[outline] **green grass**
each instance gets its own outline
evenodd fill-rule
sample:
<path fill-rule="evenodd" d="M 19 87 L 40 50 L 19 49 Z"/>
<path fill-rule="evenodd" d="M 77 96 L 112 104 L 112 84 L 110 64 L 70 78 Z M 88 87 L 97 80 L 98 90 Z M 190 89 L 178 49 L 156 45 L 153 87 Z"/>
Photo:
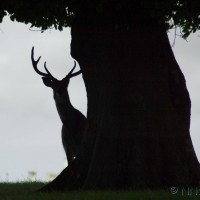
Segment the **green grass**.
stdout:
<path fill-rule="evenodd" d="M 182 196 L 181 190 L 178 194 L 174 195 L 170 193 L 170 189 L 162 190 L 150 191 L 152 190 L 136 191 L 78 191 L 58 193 L 53 193 L 45 194 L 35 193 L 33 192 L 40 188 L 44 185 L 44 183 L 40 183 L 34 182 L 36 183 L 0 183 L 0 200 L 168 200 L 172 199 L 176 200 L 193 199 L 200 199 L 200 195 L 198 196 L 194 193 L 193 192 L 192 196 L 188 196 L 186 192 Z"/>

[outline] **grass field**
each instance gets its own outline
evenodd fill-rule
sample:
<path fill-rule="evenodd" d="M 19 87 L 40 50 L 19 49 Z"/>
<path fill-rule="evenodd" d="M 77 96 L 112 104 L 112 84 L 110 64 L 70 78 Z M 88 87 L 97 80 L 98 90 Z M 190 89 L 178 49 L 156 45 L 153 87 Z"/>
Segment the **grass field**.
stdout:
<path fill-rule="evenodd" d="M 200 195 L 196 194 L 194 189 L 188 196 L 187 190 L 181 190 L 175 194 L 171 194 L 173 193 L 170 189 L 155 191 L 148 190 L 142 191 L 77 191 L 61 193 L 51 193 L 45 194 L 35 193 L 33 192 L 42 187 L 44 183 L 33 182 L 35 183 L 0 183 L 0 200 L 166 200 L 175 199 L 179 200 L 190 199 L 195 200 L 200 199 Z"/>

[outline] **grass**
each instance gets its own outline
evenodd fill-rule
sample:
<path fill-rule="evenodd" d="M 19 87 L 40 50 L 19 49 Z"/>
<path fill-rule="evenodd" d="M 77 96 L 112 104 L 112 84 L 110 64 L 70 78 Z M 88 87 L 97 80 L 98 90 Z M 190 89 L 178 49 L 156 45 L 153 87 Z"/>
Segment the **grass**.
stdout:
<path fill-rule="evenodd" d="M 172 199 L 176 200 L 193 199 L 200 199 L 200 195 L 196 195 L 195 191 L 191 196 L 188 196 L 186 190 L 183 195 L 181 191 L 176 194 L 171 194 L 170 189 L 153 191 L 149 190 L 141 191 L 76 191 L 70 192 L 42 194 L 33 192 L 42 187 L 44 183 L 33 182 L 33 183 L 26 182 L 24 183 L 0 183 L 0 200 L 168 200 Z"/>

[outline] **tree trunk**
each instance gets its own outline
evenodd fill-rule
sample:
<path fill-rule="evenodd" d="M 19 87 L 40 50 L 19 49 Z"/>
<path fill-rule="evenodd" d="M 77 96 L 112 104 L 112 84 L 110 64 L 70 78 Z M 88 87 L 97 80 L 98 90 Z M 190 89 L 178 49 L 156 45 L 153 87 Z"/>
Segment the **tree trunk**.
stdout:
<path fill-rule="evenodd" d="M 88 100 L 88 119 L 89 127 L 85 135 L 81 152 L 77 159 L 58 176 L 53 182 L 46 186 L 43 190 L 60 189 L 91 189 L 95 188 L 104 189 L 157 188 L 167 186 L 197 186 L 199 182 L 199 164 L 194 151 L 189 133 L 190 123 L 190 100 L 183 75 L 174 57 L 165 29 L 153 23 L 142 24 L 137 17 L 130 24 L 121 26 L 117 23 L 103 23 L 90 9 L 89 15 L 81 15 L 77 16 L 72 27 L 72 34 L 71 55 L 79 62 L 86 87 Z"/>

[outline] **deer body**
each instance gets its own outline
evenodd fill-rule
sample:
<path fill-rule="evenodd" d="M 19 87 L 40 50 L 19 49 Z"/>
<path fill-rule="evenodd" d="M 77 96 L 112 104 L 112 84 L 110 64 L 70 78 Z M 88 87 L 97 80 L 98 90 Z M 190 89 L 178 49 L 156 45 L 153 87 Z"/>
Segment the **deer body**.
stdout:
<path fill-rule="evenodd" d="M 67 90 L 62 94 L 59 94 L 54 91 L 53 90 L 54 96 L 54 98 L 57 110 L 63 125 L 62 126 L 62 141 L 64 149 L 65 150 L 68 162 L 69 164 L 74 159 L 79 152 L 84 132 L 86 127 L 87 121 L 84 115 L 78 110 L 74 108 L 70 101 L 69 96 Z"/>
<path fill-rule="evenodd" d="M 34 48 L 33 46 L 31 57 L 33 66 L 36 72 L 42 76 L 43 82 L 47 87 L 51 87 L 53 90 L 53 94 L 56 106 L 58 113 L 63 125 L 62 126 L 62 141 L 68 162 L 69 165 L 72 161 L 77 155 L 79 153 L 82 140 L 86 127 L 87 123 L 87 119 L 86 118 L 81 112 L 74 108 L 72 104 L 71 103 L 67 89 L 69 84 L 70 78 L 71 78 L 80 74 L 81 73 L 80 71 L 73 73 L 73 71 L 76 67 L 76 63 L 72 70 L 66 75 L 66 77 L 61 80 L 58 80 L 51 75 L 46 66 L 46 62 L 45 61 L 44 67 L 47 73 L 40 72 L 37 68 L 37 65 L 41 57 L 40 57 L 35 62 L 34 57 Z"/>

